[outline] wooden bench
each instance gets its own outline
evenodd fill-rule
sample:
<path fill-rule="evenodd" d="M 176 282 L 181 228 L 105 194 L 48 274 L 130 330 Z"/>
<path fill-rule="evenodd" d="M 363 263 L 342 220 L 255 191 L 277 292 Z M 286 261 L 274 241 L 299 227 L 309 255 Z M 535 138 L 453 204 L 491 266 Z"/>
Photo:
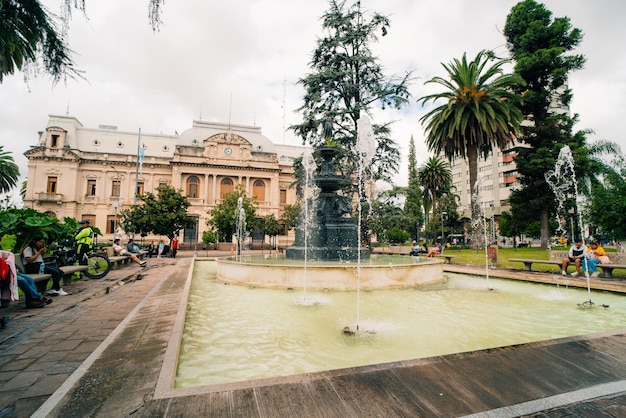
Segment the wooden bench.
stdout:
<path fill-rule="evenodd" d="M 439 255 L 435 255 L 434 257 L 440 258 L 444 258 L 446 259 L 445 263 L 447 264 L 451 264 L 451 259 L 455 258 L 459 258 L 459 256 L 455 255 L 445 254 L 441 254 Z"/>
<path fill-rule="evenodd" d="M 540 260 L 526 259 L 512 258 L 507 261 L 514 262 L 520 262 L 524 263 L 525 270 L 531 271 L 532 264 L 542 264 L 557 265 L 561 269 L 562 262 L 558 260 Z M 617 268 L 626 269 L 626 264 L 609 263 L 611 264 L 598 264 L 596 267 L 602 271 L 602 277 L 608 278 L 612 278 L 613 270 Z M 569 263 L 568 267 L 573 264 L 574 263 Z"/>
<path fill-rule="evenodd" d="M 117 268 L 124 264 L 129 264 L 131 260 L 130 255 L 116 255 L 112 247 L 104 247 L 105 252 L 111 264 L 111 268 Z M 145 255 L 149 254 L 147 250 L 140 250 L 140 252 L 135 254 L 139 259 L 143 259 Z"/>
<path fill-rule="evenodd" d="M 89 267 L 85 265 L 70 265 L 66 266 L 59 267 L 63 274 L 62 281 L 62 285 L 71 285 L 71 280 L 75 273 L 80 273 L 82 277 L 82 272 L 86 271 Z"/>
<path fill-rule="evenodd" d="M 26 271 L 22 259 L 21 254 L 15 254 L 14 252 L 15 262 L 16 268 L 20 271 L 32 278 L 35 284 L 36 288 L 38 292 L 44 294 L 46 291 L 49 279 L 50 281 L 53 275 L 50 274 L 37 274 L 25 273 Z"/>
<path fill-rule="evenodd" d="M 621 264 L 612 263 L 608 264 L 601 264 L 597 265 L 598 268 L 602 270 L 603 276 L 603 277 L 608 278 L 613 278 L 612 274 L 614 269 L 617 268 L 622 269 L 626 269 L 626 264 Z"/>
<path fill-rule="evenodd" d="M 82 272 L 87 270 L 89 266 L 81 265 L 71 265 L 69 266 L 65 266 L 59 267 L 62 273 L 62 284 L 65 286 L 71 284 L 71 280 L 73 275 L 78 272 L 82 274 Z M 48 281 L 53 277 L 49 274 L 40 274 L 24 273 L 32 278 L 36 285 L 38 291 L 42 293 L 46 291 Z M 22 254 L 14 254 L 16 260 L 16 264 L 22 272 L 26 272 L 21 255 Z"/>
<path fill-rule="evenodd" d="M 598 264 L 597 267 L 602 271 L 602 277 L 607 278 L 613 278 L 613 270 L 617 268 L 622 269 L 626 268 L 626 254 L 621 253 L 617 252 L 607 252 L 606 254 L 611 261 L 611 263 L 603 264 Z M 568 256 L 568 251 L 556 250 L 552 250 L 550 253 L 550 260 L 559 261 Z M 570 265 L 574 265 L 571 262 Z"/>
<path fill-rule="evenodd" d="M 116 255 L 112 247 L 104 247 L 105 252 L 111 264 L 111 268 L 113 269 L 117 268 L 122 265 L 130 262 L 130 260 L 131 260 L 129 255 Z"/>
<path fill-rule="evenodd" d="M 511 258 L 507 260 L 510 262 L 520 262 L 524 263 L 525 270 L 530 271 L 531 271 L 531 268 L 532 264 L 543 264 L 556 265 L 561 266 L 561 261 L 553 260 L 547 260 L 527 259 L 515 258 Z"/>

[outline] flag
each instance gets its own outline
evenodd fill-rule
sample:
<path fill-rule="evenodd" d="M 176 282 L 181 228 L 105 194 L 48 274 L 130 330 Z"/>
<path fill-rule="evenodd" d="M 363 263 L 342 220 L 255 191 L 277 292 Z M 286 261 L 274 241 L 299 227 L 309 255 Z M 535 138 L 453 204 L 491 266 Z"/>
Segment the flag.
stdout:
<path fill-rule="evenodd" d="M 145 159 L 144 149 L 143 145 L 140 145 L 139 152 L 139 171 L 141 175 L 142 173 L 142 166 Z"/>
<path fill-rule="evenodd" d="M 139 173 L 142 174 L 142 166 L 145 159 L 144 147 L 143 146 L 141 139 L 141 128 L 139 128 L 138 143 L 138 155 Z"/>

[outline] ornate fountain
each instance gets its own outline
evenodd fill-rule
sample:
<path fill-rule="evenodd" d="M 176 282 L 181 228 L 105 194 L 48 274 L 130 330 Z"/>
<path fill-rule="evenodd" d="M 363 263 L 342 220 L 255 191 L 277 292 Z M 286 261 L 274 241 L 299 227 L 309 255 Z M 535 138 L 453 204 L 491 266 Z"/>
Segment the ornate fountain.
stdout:
<path fill-rule="evenodd" d="M 286 258 L 290 259 L 329 260 L 338 260 L 343 261 L 356 260 L 360 251 L 360 258 L 368 258 L 370 253 L 368 248 L 359 248 L 357 219 L 353 215 L 353 211 L 351 198 L 340 194 L 340 190 L 352 184 L 352 179 L 336 172 L 332 161 L 341 151 L 337 147 L 322 146 L 314 152 L 322 161 L 312 179 L 315 184 L 319 189 L 319 193 L 316 199 L 307 203 L 312 209 L 310 226 L 302 221 L 296 231 L 295 241 L 294 245 L 286 249 Z"/>

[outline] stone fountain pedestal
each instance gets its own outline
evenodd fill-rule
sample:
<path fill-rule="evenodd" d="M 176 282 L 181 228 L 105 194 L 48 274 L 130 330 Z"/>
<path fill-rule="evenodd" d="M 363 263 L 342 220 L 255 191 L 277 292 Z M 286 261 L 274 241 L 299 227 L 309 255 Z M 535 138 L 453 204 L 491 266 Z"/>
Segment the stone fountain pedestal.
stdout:
<path fill-rule="evenodd" d="M 359 257 L 368 258 L 370 253 L 368 248 L 358 248 L 358 225 L 357 220 L 353 215 L 351 198 L 337 193 L 342 189 L 352 184 L 351 178 L 336 173 L 333 166 L 333 158 L 341 152 L 338 148 L 325 146 L 319 148 L 314 152 L 322 157 L 322 162 L 312 180 L 320 190 L 318 197 L 315 201 L 309 202 L 313 210 L 311 218 L 311 223 L 307 228 L 301 220 L 301 224 L 296 230 L 295 244 L 286 249 L 286 258 L 291 259 L 326 260 L 337 260 L 344 261 L 355 260 Z"/>

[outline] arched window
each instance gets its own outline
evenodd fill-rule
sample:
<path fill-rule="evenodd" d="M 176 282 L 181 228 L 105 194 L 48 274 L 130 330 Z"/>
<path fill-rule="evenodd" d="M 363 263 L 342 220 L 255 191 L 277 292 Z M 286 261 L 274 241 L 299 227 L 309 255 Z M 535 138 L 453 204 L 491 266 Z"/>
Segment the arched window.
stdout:
<path fill-rule="evenodd" d="M 265 183 L 261 180 L 255 180 L 253 184 L 253 191 L 252 195 L 258 200 L 256 201 L 265 201 Z"/>
<path fill-rule="evenodd" d="M 220 199 L 224 199 L 224 194 L 227 193 L 231 192 L 234 190 L 234 186 L 233 181 L 229 178 L 225 178 L 221 181 L 220 188 Z"/>
<path fill-rule="evenodd" d="M 194 176 L 190 176 L 187 180 L 186 189 L 188 198 L 198 198 L 199 194 L 199 181 L 198 177 Z"/>

